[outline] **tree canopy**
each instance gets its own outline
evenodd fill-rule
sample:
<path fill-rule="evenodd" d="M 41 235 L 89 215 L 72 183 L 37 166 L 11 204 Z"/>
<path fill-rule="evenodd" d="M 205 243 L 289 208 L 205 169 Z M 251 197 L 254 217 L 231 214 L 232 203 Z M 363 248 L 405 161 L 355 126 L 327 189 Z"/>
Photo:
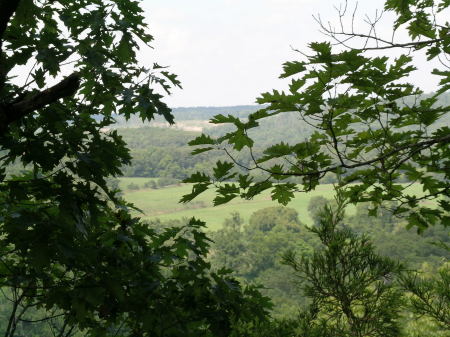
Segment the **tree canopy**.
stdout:
<path fill-rule="evenodd" d="M 162 96 L 180 84 L 175 76 L 154 62 L 150 67 L 139 65 L 136 54 L 139 48 L 148 48 L 153 38 L 148 32 L 139 2 L 131 0 L 58 1 L 34 0 L 0 0 L 0 204 L 0 288 L 10 294 L 11 305 L 3 331 L 5 336 L 14 336 L 22 325 L 48 321 L 57 336 L 71 336 L 77 331 L 94 336 L 177 336 L 228 335 L 233 322 L 249 317 L 264 316 L 269 303 L 252 287 L 242 287 L 224 271 L 211 272 L 205 257 L 208 250 L 209 241 L 201 229 L 205 225 L 194 218 L 186 227 L 169 229 L 158 233 L 129 214 L 133 207 L 122 200 L 107 184 L 108 177 L 120 175 L 122 166 L 129 163 L 130 156 L 122 137 L 115 131 L 106 131 L 118 115 L 126 119 L 136 114 L 145 122 L 160 114 L 171 124 L 174 119 Z M 24 173 L 13 175 L 8 173 L 8 165 L 17 161 L 27 168 Z"/>

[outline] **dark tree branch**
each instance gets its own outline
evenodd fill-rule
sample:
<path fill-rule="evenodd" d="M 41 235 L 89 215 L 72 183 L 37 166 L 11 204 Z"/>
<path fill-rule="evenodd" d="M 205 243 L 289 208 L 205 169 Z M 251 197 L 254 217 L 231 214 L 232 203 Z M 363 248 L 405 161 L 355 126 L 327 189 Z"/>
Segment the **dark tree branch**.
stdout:
<path fill-rule="evenodd" d="M 20 116 L 11 116 L 12 121 L 16 120 L 22 117 L 27 114 L 36 110 L 42 108 L 47 105 L 55 102 L 59 99 L 74 95 L 78 89 L 80 84 L 80 76 L 78 73 L 74 73 L 69 76 L 57 84 L 41 92 L 35 94 L 28 98 L 24 99 L 21 101 L 13 104 L 12 109 Z"/>
<path fill-rule="evenodd" d="M 45 321 L 50 320 L 52 319 L 61 317 L 65 315 L 65 313 L 61 313 L 63 314 L 58 314 L 50 316 L 46 316 L 46 317 L 40 319 L 30 320 L 20 318 L 19 321 L 23 322 L 32 323 L 36 323 Z"/>
<path fill-rule="evenodd" d="M 8 24 L 11 18 L 17 9 L 20 2 L 20 0 L 0 0 L 0 53 L 2 50 L 2 43 L 4 34 L 6 30 Z"/>
<path fill-rule="evenodd" d="M 3 52 L 3 38 L 9 22 L 11 18 L 17 9 L 20 2 L 20 0 L 0 0 L 0 91 L 4 87 L 5 81 L 7 74 L 8 70 L 6 68 L 4 64 L 4 60 L 5 56 Z"/>
<path fill-rule="evenodd" d="M 344 45 L 344 44 L 348 39 L 344 41 L 337 38 L 336 36 L 341 35 L 346 36 L 350 38 L 358 37 L 373 40 L 378 43 L 384 43 L 384 46 L 367 47 L 359 48 L 354 48 L 352 49 L 362 51 L 373 50 L 380 50 L 398 48 L 418 48 L 432 44 L 437 44 L 443 41 L 443 39 L 432 39 L 421 41 L 413 41 L 402 43 L 392 42 L 370 35 L 365 34 L 347 33 L 343 32 L 327 31 L 327 33 L 333 38 L 340 44 Z"/>
<path fill-rule="evenodd" d="M 30 113 L 44 107 L 49 104 L 53 103 L 62 98 L 73 96 L 80 86 L 80 77 L 79 73 L 74 73 L 69 76 L 57 84 L 43 91 L 36 93 L 17 102 L 4 106 L 0 106 L 0 136 L 6 131 L 8 126 L 12 123 L 19 120 Z"/>

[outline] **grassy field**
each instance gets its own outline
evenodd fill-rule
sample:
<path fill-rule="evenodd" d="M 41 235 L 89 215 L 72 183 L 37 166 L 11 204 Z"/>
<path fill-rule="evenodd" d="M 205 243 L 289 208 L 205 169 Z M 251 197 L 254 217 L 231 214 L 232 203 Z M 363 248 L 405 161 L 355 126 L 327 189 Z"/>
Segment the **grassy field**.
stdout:
<path fill-rule="evenodd" d="M 179 219 L 185 217 L 196 217 L 206 222 L 209 229 L 214 230 L 220 228 L 224 220 L 233 212 L 238 212 L 244 220 L 248 220 L 252 213 L 265 207 L 278 206 L 279 204 L 271 200 L 269 192 L 267 192 L 257 197 L 253 200 L 244 200 L 236 199 L 227 204 L 215 207 L 213 206 L 211 201 L 214 196 L 213 191 L 207 191 L 192 202 L 187 204 L 179 204 L 178 202 L 182 196 L 190 191 L 191 186 L 187 184 L 182 184 L 175 186 L 170 186 L 160 189 L 153 189 L 143 188 L 144 184 L 152 178 L 121 178 L 120 186 L 124 188 L 131 183 L 141 186 L 139 190 L 125 190 L 124 196 L 127 201 L 131 202 L 141 209 L 145 213 L 141 215 L 143 219 L 152 219 L 159 218 L 163 220 L 174 219 Z M 306 224 L 310 224 L 311 220 L 306 209 L 312 196 L 322 196 L 329 199 L 333 198 L 334 193 L 332 185 L 320 185 L 314 192 L 297 194 L 296 198 L 287 206 L 297 210 L 300 220 Z M 419 186 L 412 186 L 412 192 L 420 194 Z M 354 211 L 354 207 L 350 206 L 347 211 L 351 215 Z"/>
<path fill-rule="evenodd" d="M 156 181 L 159 179 L 157 178 L 149 178 L 131 177 L 121 177 L 119 180 L 119 186 L 122 191 L 126 191 L 128 189 L 127 186 L 131 184 L 133 184 L 137 185 L 141 188 L 143 188 L 144 184 L 150 181 Z"/>
<path fill-rule="evenodd" d="M 225 218 L 229 217 L 232 212 L 238 212 L 242 216 L 244 220 L 248 220 L 252 213 L 265 207 L 278 206 L 278 204 L 270 199 L 269 193 L 265 193 L 252 200 L 244 200 L 236 199 L 225 205 L 214 207 L 211 201 L 214 196 L 213 191 L 207 191 L 192 202 L 187 204 L 179 204 L 178 202 L 183 195 L 190 192 L 191 186 L 187 184 L 183 184 L 176 186 L 170 186 L 160 189 L 147 189 L 141 187 L 149 180 L 148 178 L 121 178 L 120 186 L 124 187 L 131 183 L 141 186 L 140 190 L 125 190 L 124 196 L 127 201 L 131 202 L 141 209 L 145 213 L 141 216 L 145 219 L 150 219 L 159 218 L 163 220 L 172 219 L 179 219 L 185 217 L 196 217 L 206 222 L 209 228 L 213 230 L 220 228 Z M 299 213 L 300 220 L 305 223 L 312 222 L 307 213 L 307 206 L 311 197 L 321 195 L 327 198 L 333 198 L 333 193 L 332 186 L 328 185 L 324 185 L 319 187 L 316 191 L 306 194 L 299 194 L 288 206 L 296 209 Z"/>

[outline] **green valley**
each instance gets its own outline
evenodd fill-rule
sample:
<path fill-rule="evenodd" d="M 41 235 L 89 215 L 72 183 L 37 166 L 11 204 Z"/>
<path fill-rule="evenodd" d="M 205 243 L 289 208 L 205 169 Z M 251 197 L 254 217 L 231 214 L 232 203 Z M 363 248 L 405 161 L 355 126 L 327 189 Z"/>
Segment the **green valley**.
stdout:
<path fill-rule="evenodd" d="M 450 322 L 450 125 L 450 0 L 383 0 L 360 3 L 343 0 L 333 20 L 324 7 L 330 1 L 196 1 L 96 0 L 92 1 L 0 0 L 0 337 L 448 337 Z M 315 37 L 308 26 L 314 22 L 325 39 Z M 278 79 L 273 78 L 274 67 L 282 68 Z"/>

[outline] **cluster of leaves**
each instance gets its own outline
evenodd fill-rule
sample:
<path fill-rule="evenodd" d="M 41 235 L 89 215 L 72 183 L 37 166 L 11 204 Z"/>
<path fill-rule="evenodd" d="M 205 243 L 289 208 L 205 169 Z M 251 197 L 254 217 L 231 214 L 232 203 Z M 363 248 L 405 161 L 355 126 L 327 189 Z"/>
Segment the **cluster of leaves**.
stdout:
<path fill-rule="evenodd" d="M 139 2 L 132 0 L 57 1 L 37 0 L 0 0 L 0 184 L 0 288 L 13 295 L 4 335 L 10 337 L 17 334 L 19 325 L 32 322 L 28 313 L 36 307 L 42 313 L 41 322 L 50 321 L 57 315 L 62 323 L 56 335 L 69 336 L 77 329 L 90 336 L 227 336 L 233 321 L 255 317 L 264 318 L 268 304 L 255 288 L 243 288 L 223 270 L 212 274 L 205 259 L 209 241 L 201 231 L 202 223 L 193 219 L 186 227 L 170 229 L 158 234 L 130 215 L 131 206 L 120 199 L 108 182 L 110 176 L 121 175 L 121 167 L 130 162 L 129 152 L 121 136 L 115 131 L 105 131 L 118 115 L 126 119 L 135 113 L 145 122 L 160 114 L 171 124 L 173 117 L 161 94 L 179 85 L 177 78 L 155 63 L 150 69 L 139 65 L 136 56 L 138 48 L 147 46 L 152 39 L 148 32 Z M 31 169 L 16 176 L 6 177 L 7 165 L 18 162 Z M 28 76 L 19 76 L 23 69 L 29 69 Z M 191 232 L 189 239 L 181 234 Z"/>
<path fill-rule="evenodd" d="M 433 21 L 432 13 L 442 11 L 449 6 L 448 2 L 420 1 L 386 1 L 385 9 L 398 13 L 394 31 L 405 27 L 411 38 L 411 42 L 404 44 L 391 43 L 369 34 L 365 38 L 379 43 L 378 47 L 349 48 L 337 49 L 327 42 L 309 44 L 312 55 L 305 55 L 306 61 L 285 62 L 281 78 L 292 78 L 288 92 L 264 93 L 257 101 L 264 106 L 244 120 L 231 115 L 217 115 L 210 121 L 215 124 L 229 124 L 234 126 L 234 130 L 218 138 L 202 135 L 189 143 L 198 147 L 193 153 L 200 153 L 217 149 L 224 150 L 230 160 L 218 162 L 213 174 L 196 173 L 185 181 L 195 183 L 191 194 L 182 199 L 187 202 L 210 187 L 217 192 L 216 204 L 224 203 L 236 197 L 249 199 L 267 189 L 272 190 L 272 198 L 286 205 L 297 191 L 307 192 L 313 190 L 327 172 L 341 175 L 341 185 L 349 185 L 348 196 L 351 202 L 371 201 L 376 207 L 386 200 L 399 201 L 397 212 L 407 214 L 410 226 L 415 226 L 420 231 L 432 224 L 439 222 L 446 226 L 450 224 L 450 205 L 447 198 L 450 194 L 450 148 L 450 130 L 447 125 L 437 126 L 441 117 L 448 115 L 450 107 L 437 105 L 438 96 L 448 90 L 449 71 L 436 69 L 432 73 L 441 78 L 439 89 L 431 97 L 424 97 L 418 88 L 407 82 L 408 77 L 416 68 L 413 63 L 416 51 L 426 51 L 429 60 L 446 57 L 449 52 L 450 39 L 447 22 L 439 24 Z M 297 112 L 299 117 L 316 131 L 303 141 L 293 144 L 282 142 L 268 147 L 260 154 L 255 153 L 256 144 L 248 131 L 258 127 L 262 119 L 287 112 Z M 406 186 L 399 183 L 401 177 L 422 186 L 425 195 L 419 196 L 409 193 Z M 408 53 L 397 57 L 373 56 L 373 52 L 408 47 Z M 245 151 L 253 159 L 251 165 L 239 162 L 231 151 Z M 437 200 L 439 208 L 430 208 L 423 204 L 423 200 Z M 302 177 L 301 186 L 285 180 L 291 177 Z M 252 174 L 255 170 L 265 174 L 264 178 L 255 180 Z M 364 35 L 351 32 L 344 35 L 349 39 Z M 328 34 L 335 39 L 340 35 L 331 29 Z M 236 167 L 247 170 L 245 174 L 236 173 Z M 232 178 L 237 182 L 232 184 L 221 183 Z M 339 47 L 347 45 L 343 41 Z"/>
<path fill-rule="evenodd" d="M 35 307 L 46 309 L 39 320 L 52 319 L 51 312 L 57 312 L 64 320 L 67 330 L 58 332 L 62 335 L 75 328 L 95 336 L 106 336 L 118 333 L 143 336 L 177 336 L 181 334 L 189 336 L 209 335 L 220 336 L 229 334 L 232 321 L 258 316 L 264 320 L 266 308 L 258 305 L 266 302 L 255 288 L 248 287 L 244 289 L 223 270 L 213 273 L 209 272 L 210 265 L 204 260 L 209 248 L 208 240 L 201 229 L 205 224 L 192 219 L 187 226 L 166 229 L 157 234 L 145 224 L 140 223 L 123 211 L 114 215 L 120 218 L 121 225 L 112 227 L 107 230 L 108 220 L 103 218 L 96 221 L 107 221 L 103 226 L 93 226 L 81 234 L 75 226 L 63 229 L 58 223 L 59 218 L 51 218 L 45 213 L 37 228 L 24 228 L 22 221 L 8 222 L 7 227 L 15 227 L 14 236 L 2 240 L 2 263 L 0 271 L 2 278 L 2 287 L 8 287 L 17 293 L 12 305 L 11 323 L 4 332 L 6 336 L 13 336 L 17 326 L 29 321 L 28 309 Z M 28 232 L 25 239 L 23 231 Z"/>

